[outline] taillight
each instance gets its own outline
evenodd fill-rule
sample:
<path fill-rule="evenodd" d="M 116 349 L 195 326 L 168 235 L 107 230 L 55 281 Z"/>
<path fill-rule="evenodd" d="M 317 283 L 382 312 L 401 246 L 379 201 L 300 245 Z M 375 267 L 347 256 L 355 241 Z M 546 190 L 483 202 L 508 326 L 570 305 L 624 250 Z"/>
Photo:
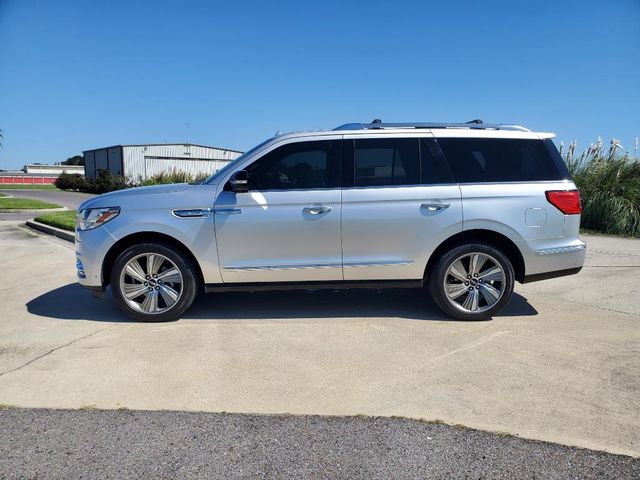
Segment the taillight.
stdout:
<path fill-rule="evenodd" d="M 547 200 L 564 214 L 570 215 L 571 214 L 580 214 L 582 209 L 581 210 L 580 196 L 579 191 L 574 189 L 575 190 L 565 190 L 545 191 Z"/>

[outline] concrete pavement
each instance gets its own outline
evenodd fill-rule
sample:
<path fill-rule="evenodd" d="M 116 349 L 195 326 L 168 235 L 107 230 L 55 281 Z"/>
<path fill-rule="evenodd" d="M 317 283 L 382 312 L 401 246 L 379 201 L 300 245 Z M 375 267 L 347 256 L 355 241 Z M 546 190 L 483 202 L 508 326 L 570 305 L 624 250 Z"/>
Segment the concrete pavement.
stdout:
<path fill-rule="evenodd" d="M 99 301 L 75 284 L 73 245 L 25 230 L 15 223 L 0 223 L 0 295 L 3 311 L 0 322 L 0 403 L 24 407 L 161 409 L 224 412 L 402 416 L 426 419 L 618 453 L 640 456 L 640 297 L 632 295 L 640 257 L 640 242 L 589 236 L 588 266 L 579 276 L 522 286 L 503 314 L 488 322 L 461 323 L 444 318 L 420 290 L 216 294 L 201 297 L 181 321 L 163 324 L 129 323 L 111 301 Z"/>

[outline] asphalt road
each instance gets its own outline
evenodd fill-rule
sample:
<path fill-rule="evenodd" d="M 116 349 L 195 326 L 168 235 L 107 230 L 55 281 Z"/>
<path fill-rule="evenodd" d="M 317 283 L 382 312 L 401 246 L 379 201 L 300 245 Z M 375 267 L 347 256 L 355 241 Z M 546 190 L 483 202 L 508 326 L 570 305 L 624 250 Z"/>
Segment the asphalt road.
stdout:
<path fill-rule="evenodd" d="M 56 190 L 39 190 L 35 189 L 29 190 L 2 190 L 0 185 L 0 192 L 18 198 L 29 198 L 64 206 L 72 210 L 76 210 L 81 203 L 95 195 L 76 192 L 72 192 Z M 0 213 L 0 221 L 5 220 L 13 221 L 20 220 L 27 220 L 35 218 L 33 213 Z"/>
<path fill-rule="evenodd" d="M 64 479 L 77 478 L 220 478 L 360 478 L 364 479 L 445 478 L 499 479 L 514 478 L 563 479 L 640 479 L 640 459 L 574 448 L 452 426 L 393 418 L 292 416 L 267 416 L 179 412 L 103 411 L 9 409 L 0 411 L 0 477 Z"/>
<path fill-rule="evenodd" d="M 57 204 L 75 210 L 81 203 L 95 195 L 77 192 L 73 192 L 56 190 L 39 190 L 35 189 L 29 190 L 17 190 L 13 189 L 4 191 L 0 185 L 0 192 L 19 198 L 29 198 Z"/>

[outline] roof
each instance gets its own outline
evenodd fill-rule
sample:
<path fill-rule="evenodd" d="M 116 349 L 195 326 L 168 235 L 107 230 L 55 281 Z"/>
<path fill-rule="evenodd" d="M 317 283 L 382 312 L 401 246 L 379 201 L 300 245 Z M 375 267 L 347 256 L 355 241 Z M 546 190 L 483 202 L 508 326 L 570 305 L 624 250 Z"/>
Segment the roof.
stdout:
<path fill-rule="evenodd" d="M 334 130 L 338 131 L 343 130 L 357 130 L 380 129 L 463 129 L 486 130 L 504 130 L 529 132 L 532 131 L 520 125 L 508 124 L 486 124 L 481 120 L 473 120 L 468 122 L 460 123 L 431 122 L 399 123 L 383 123 L 380 119 L 375 119 L 370 123 L 349 123 L 338 126 Z"/>
<path fill-rule="evenodd" d="M 244 153 L 238 150 L 228 148 L 205 145 L 186 143 L 154 143 L 152 144 L 122 144 L 90 149 L 84 150 L 83 153 L 88 152 L 107 149 L 123 147 L 136 147 L 159 146 L 189 146 L 213 149 L 222 150 L 238 153 Z"/>
<path fill-rule="evenodd" d="M 366 137 L 378 134 L 388 134 L 394 136 L 429 133 L 436 137 L 503 138 L 540 139 L 553 138 L 556 134 L 544 132 L 536 132 L 520 125 L 506 124 L 487 124 L 479 120 L 473 120 L 469 122 L 461 123 L 427 122 L 395 123 L 384 123 L 377 119 L 369 123 L 347 123 L 330 130 L 301 131 L 276 134 L 271 140 L 283 140 L 308 137 L 344 135 L 362 135 Z"/>

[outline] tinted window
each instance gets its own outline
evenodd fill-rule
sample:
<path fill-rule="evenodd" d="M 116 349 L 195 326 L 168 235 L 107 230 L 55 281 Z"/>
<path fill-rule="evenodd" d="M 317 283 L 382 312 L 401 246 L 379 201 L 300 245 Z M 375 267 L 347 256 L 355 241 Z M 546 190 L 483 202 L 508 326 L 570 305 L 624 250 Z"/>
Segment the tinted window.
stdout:
<path fill-rule="evenodd" d="M 335 153 L 339 150 L 339 141 L 316 141 L 314 142 L 301 142 L 289 144 L 276 149 L 257 160 L 246 168 L 249 176 L 249 188 L 253 190 L 272 190 L 295 189 L 328 188 L 338 186 L 337 178 Z"/>
<path fill-rule="evenodd" d="M 421 171 L 421 183 L 425 185 L 433 184 L 454 183 L 455 181 L 453 174 L 446 161 L 446 159 L 438 143 L 433 138 L 421 138 L 420 143 Z"/>
<path fill-rule="evenodd" d="M 416 185 L 420 183 L 420 172 L 418 143 L 417 139 L 364 139 L 355 141 L 355 186 Z"/>
<path fill-rule="evenodd" d="M 441 138 L 437 140 L 457 181 L 462 183 L 469 182 L 533 181 L 548 180 L 556 180 L 567 178 L 566 170 L 563 165 L 558 164 L 543 141 L 537 140 L 502 139 L 466 138 Z"/>

